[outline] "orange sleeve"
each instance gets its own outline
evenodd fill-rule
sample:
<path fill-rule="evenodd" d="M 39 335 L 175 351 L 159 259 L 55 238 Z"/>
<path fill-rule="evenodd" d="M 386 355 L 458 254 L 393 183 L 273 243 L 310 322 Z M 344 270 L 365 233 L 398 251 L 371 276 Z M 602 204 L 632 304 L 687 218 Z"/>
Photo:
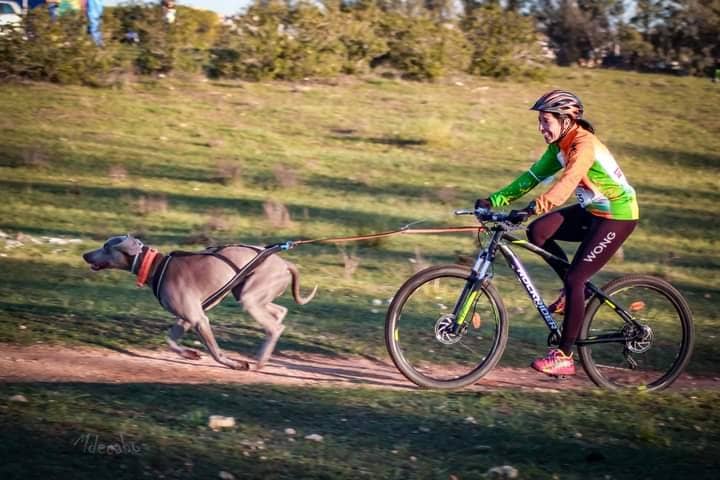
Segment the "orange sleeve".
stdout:
<path fill-rule="evenodd" d="M 536 213 L 541 214 L 563 204 L 572 194 L 580 183 L 582 179 L 586 177 L 589 170 L 593 164 L 595 158 L 592 140 L 588 138 L 580 140 L 571 146 L 569 154 L 566 160 L 566 165 L 563 174 L 559 179 L 548 191 L 541 195 L 536 200 Z"/>

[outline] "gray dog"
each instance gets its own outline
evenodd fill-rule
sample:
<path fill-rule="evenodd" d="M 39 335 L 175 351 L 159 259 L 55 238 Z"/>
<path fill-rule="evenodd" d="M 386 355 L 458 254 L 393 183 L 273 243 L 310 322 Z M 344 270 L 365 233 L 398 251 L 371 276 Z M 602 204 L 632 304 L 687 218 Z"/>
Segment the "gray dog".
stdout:
<path fill-rule="evenodd" d="M 94 271 L 110 268 L 125 270 L 138 275 L 138 285 L 151 285 L 161 305 L 177 318 L 177 323 L 168 331 L 167 342 L 172 350 L 185 358 L 195 360 L 200 359 L 200 353 L 196 350 L 179 345 L 178 341 L 191 327 L 196 331 L 214 359 L 220 363 L 234 369 L 246 370 L 250 368 L 248 362 L 229 359 L 219 348 L 205 312 L 221 301 L 225 294 L 215 295 L 234 278 L 236 273 L 262 251 L 262 247 L 239 245 L 209 248 L 203 252 L 191 253 L 178 252 L 165 256 L 146 246 L 139 240 L 129 235 L 112 237 L 106 241 L 102 248 L 85 253 L 83 257 Z M 284 293 L 291 281 L 294 300 L 301 305 L 308 303 L 315 295 L 317 287 L 304 299 L 300 295 L 298 282 L 299 274 L 297 268 L 273 253 L 267 257 L 247 276 L 231 290 L 237 300 L 242 303 L 245 309 L 266 331 L 266 339 L 257 356 L 256 370 L 261 369 L 269 358 L 284 328 L 282 322 L 287 313 L 287 308 L 271 302 Z"/>

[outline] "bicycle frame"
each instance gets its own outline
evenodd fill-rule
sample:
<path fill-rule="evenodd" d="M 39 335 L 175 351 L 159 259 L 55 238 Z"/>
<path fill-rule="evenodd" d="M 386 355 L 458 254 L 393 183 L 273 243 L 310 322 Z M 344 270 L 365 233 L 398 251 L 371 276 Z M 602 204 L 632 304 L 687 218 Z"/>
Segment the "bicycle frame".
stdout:
<path fill-rule="evenodd" d="M 560 262 L 569 267 L 569 262 L 535 245 L 511 235 L 503 225 L 497 225 L 491 228 L 492 234 L 487 247 L 480 252 L 471 270 L 471 275 L 464 289 L 453 310 L 455 320 L 454 333 L 458 333 L 463 327 L 479 293 L 479 289 L 483 282 L 489 279 L 489 271 L 497 256 L 498 250 L 502 254 L 508 265 L 522 285 L 550 332 L 547 343 L 554 344 L 559 343 L 561 330 L 532 281 L 522 262 L 508 245 L 515 245 L 521 247 L 547 260 L 552 260 Z M 625 309 L 617 305 L 601 290 L 590 282 L 586 282 L 586 287 L 610 307 L 626 322 L 636 327 L 641 327 Z M 625 335 L 616 332 L 577 340 L 576 345 L 584 345 L 598 343 L 623 342 L 628 340 Z"/>

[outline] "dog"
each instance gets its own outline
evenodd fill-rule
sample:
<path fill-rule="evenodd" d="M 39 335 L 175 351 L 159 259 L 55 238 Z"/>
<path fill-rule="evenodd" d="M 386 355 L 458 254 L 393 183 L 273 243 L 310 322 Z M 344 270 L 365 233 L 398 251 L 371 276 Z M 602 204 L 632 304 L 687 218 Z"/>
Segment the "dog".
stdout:
<path fill-rule="evenodd" d="M 171 350 L 186 359 L 197 360 L 202 357 L 197 350 L 182 346 L 178 342 L 185 333 L 192 328 L 199 336 L 215 361 L 232 369 L 250 370 L 250 363 L 229 358 L 219 348 L 205 312 L 220 302 L 229 291 L 223 292 L 239 270 L 263 251 L 263 247 L 236 245 L 209 248 L 201 252 L 174 252 L 166 256 L 146 246 L 138 239 L 130 235 L 110 237 L 101 248 L 83 254 L 83 258 L 94 272 L 106 269 L 125 270 L 138 275 L 138 286 L 151 285 L 161 305 L 176 318 L 176 322 L 168 331 L 167 342 Z M 261 370 L 270 357 L 284 328 L 283 322 L 288 309 L 272 302 L 283 293 L 291 282 L 294 301 L 301 305 L 307 304 L 317 293 L 317 285 L 307 297 L 300 297 L 299 278 L 297 267 L 272 253 L 260 263 L 231 290 L 235 298 L 244 308 L 264 329 L 266 334 L 265 340 L 256 357 L 255 370 Z"/>

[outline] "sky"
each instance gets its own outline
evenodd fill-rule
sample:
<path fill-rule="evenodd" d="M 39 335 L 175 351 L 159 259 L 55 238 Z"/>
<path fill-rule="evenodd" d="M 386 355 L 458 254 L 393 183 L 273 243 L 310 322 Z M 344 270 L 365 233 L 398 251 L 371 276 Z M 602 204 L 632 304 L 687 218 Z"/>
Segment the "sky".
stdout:
<path fill-rule="evenodd" d="M 217 12 L 223 15 L 228 15 L 236 13 L 242 9 L 250 3 L 250 0 L 178 0 L 175 4 L 216 11 Z M 122 0 L 105 0 L 103 5 L 112 6 L 122 3 L 128 3 Z M 159 3 L 159 0 L 158 1 L 148 2 L 146 3 Z"/>

